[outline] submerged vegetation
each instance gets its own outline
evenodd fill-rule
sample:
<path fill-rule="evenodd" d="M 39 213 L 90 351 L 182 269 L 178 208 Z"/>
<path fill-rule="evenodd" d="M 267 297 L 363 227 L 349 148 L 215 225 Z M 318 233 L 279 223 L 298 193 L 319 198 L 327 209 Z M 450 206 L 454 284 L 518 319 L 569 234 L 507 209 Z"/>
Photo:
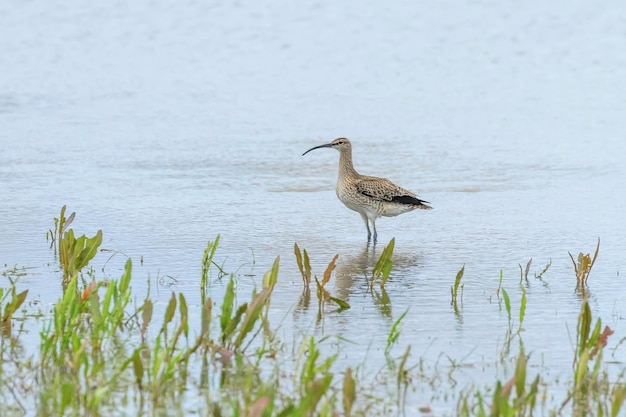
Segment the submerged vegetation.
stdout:
<path fill-rule="evenodd" d="M 341 362 L 341 337 L 302 334 L 288 343 L 280 340 L 269 315 L 273 292 L 280 278 L 280 257 L 276 259 L 246 301 L 237 291 L 237 278 L 215 262 L 220 236 L 209 242 L 202 257 L 199 294 L 191 301 L 181 293 L 172 292 L 164 306 L 157 306 L 150 293 L 137 295 L 132 289 L 133 263 L 129 258 L 119 279 L 98 280 L 93 272 L 84 272 L 102 243 L 102 230 L 93 237 L 76 236 L 70 225 L 76 214 L 65 217 L 65 206 L 47 235 L 59 258 L 63 293 L 50 311 L 38 312 L 36 304 L 28 304 L 28 290 L 19 291 L 16 281 L 22 273 L 16 269 L 4 271 L 0 289 L 0 311 L 3 319 L 0 341 L 0 402 L 2 415 L 73 416 L 145 415 L 260 416 L 319 416 L 432 415 L 429 404 L 406 410 L 408 396 L 423 385 L 433 387 L 442 375 L 427 375 L 422 358 L 413 358 L 411 345 L 406 343 L 397 357 L 393 347 L 401 347 L 402 328 L 408 309 L 391 321 L 383 353 L 383 368 L 372 372 L 367 363 L 346 365 Z M 550 381 L 537 366 L 529 365 L 532 352 L 527 352 L 522 338 L 527 307 L 527 293 L 521 281 L 528 280 L 530 260 L 524 271 L 520 265 L 520 300 L 517 306 L 503 286 L 502 273 L 496 295 L 501 309 L 503 302 L 508 322 L 500 355 L 493 362 L 504 368 L 509 376 L 490 385 L 455 387 L 454 405 L 439 415 L 480 416 L 521 416 L 544 415 L 607 416 L 623 415 L 626 399 L 625 369 L 617 375 L 609 375 L 602 354 L 614 330 L 593 318 L 588 302 L 583 298 L 577 324 L 571 376 L 562 383 L 564 397 L 549 402 Z M 345 314 L 351 304 L 332 295 L 328 287 L 340 255 L 334 256 L 319 279 L 311 267 L 309 254 L 294 244 L 294 253 L 303 284 L 300 306 L 310 304 L 310 284 L 315 283 L 319 322 Z M 393 238 L 381 253 L 367 286 L 375 300 L 391 305 L 384 287 L 392 275 Z M 451 305 L 456 316 L 462 315 L 465 265 L 457 273 L 451 291 Z M 593 258 L 580 254 L 575 279 L 584 283 L 598 255 L 599 245 Z M 212 269 L 226 286 L 219 300 L 209 297 Z M 448 379 L 461 365 L 450 358 Z M 540 280 L 551 264 L 535 277 Z"/>

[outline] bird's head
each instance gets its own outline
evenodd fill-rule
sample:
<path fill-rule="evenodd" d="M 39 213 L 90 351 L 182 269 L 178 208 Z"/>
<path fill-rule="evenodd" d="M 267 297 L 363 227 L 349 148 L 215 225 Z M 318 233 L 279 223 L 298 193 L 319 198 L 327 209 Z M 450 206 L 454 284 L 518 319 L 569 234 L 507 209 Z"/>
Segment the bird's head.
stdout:
<path fill-rule="evenodd" d="M 303 156 L 309 152 L 316 149 L 323 148 L 332 148 L 336 149 L 341 152 L 345 150 L 351 150 L 351 145 L 350 141 L 346 138 L 338 138 L 327 144 L 316 146 L 306 151 Z"/>

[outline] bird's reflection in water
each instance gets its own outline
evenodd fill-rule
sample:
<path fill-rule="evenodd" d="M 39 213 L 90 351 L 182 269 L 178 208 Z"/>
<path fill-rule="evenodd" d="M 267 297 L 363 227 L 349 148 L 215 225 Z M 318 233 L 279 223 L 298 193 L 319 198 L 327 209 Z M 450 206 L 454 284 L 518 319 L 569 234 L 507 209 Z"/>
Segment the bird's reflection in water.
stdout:
<path fill-rule="evenodd" d="M 348 299 L 351 294 L 364 292 L 369 289 L 369 284 L 372 278 L 372 273 L 374 268 L 382 253 L 384 248 L 379 245 L 372 245 L 368 243 L 359 252 L 352 256 L 348 255 L 340 256 L 337 263 L 335 291 L 340 298 Z M 389 280 L 393 281 L 395 277 L 404 276 L 408 270 L 418 267 L 422 261 L 421 256 L 417 251 L 411 252 L 407 250 L 400 250 L 396 247 L 392 256 L 392 261 L 393 265 Z M 364 291 L 359 291 L 361 287 Z"/>
<path fill-rule="evenodd" d="M 371 296 L 381 315 L 391 318 L 391 301 L 386 290 L 379 285 L 380 280 L 372 285 L 372 272 L 383 251 L 384 247 L 368 243 L 352 255 L 340 252 L 335 271 L 335 283 L 334 288 L 328 288 L 332 296 L 352 304 L 360 301 L 354 296 L 361 295 L 363 299 L 367 299 Z M 393 267 L 389 279 L 388 284 L 407 276 L 414 277 L 415 274 L 406 272 L 419 266 L 422 261 L 421 256 L 417 251 L 411 252 L 408 248 L 403 251 L 394 252 L 392 259 Z M 313 290 L 304 289 L 298 306 L 296 310 L 303 311 L 308 309 L 311 304 L 311 291 L 316 292 L 315 283 L 312 282 Z M 352 296 L 353 300 L 349 301 Z"/>
<path fill-rule="evenodd" d="M 383 250 L 369 243 L 353 255 L 345 254 L 339 257 L 335 274 L 335 290 L 337 297 L 345 300 L 349 299 L 351 294 L 359 288 L 367 289 L 372 276 L 372 271 L 377 262 L 379 257 Z"/>

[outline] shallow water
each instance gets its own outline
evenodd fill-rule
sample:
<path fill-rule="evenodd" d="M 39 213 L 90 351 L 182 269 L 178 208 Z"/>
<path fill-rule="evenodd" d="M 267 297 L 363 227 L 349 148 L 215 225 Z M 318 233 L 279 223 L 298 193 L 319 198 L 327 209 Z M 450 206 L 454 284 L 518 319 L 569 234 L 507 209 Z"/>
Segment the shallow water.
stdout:
<path fill-rule="evenodd" d="M 342 349 L 342 364 L 370 363 L 374 370 L 385 365 L 382 352 L 392 323 L 408 308 L 396 354 L 408 346 L 434 370 L 444 354 L 474 366 L 456 374 L 459 384 L 491 382 L 500 371 L 491 367 L 501 350 L 508 319 L 496 296 L 501 269 L 516 314 L 520 298 L 518 266 L 533 258 L 523 336 L 526 349 L 556 378 L 571 374 L 572 346 L 581 299 L 568 253 L 593 252 L 598 236 L 603 242 L 587 288 L 594 315 L 615 330 L 608 347 L 613 349 L 626 332 L 624 291 L 626 179 L 625 140 L 626 55 L 622 51 L 626 11 L 615 4 L 596 9 L 589 4 L 482 2 L 474 4 L 443 1 L 427 5 L 404 2 L 394 7 L 363 3 L 279 2 L 220 3 L 180 2 L 174 8 L 141 1 L 96 5 L 78 2 L 8 2 L 0 6 L 0 161 L 0 265 L 33 267 L 19 282 L 47 307 L 60 295 L 59 274 L 44 235 L 63 204 L 78 215 L 73 227 L 81 234 L 104 230 L 104 247 L 119 252 L 105 266 L 103 276 L 118 277 L 126 255 L 135 260 L 134 288 L 141 293 L 149 278 L 162 283 L 153 297 L 165 303 L 172 289 L 197 299 L 202 253 L 208 241 L 222 235 L 216 261 L 237 274 L 242 293 L 251 289 L 280 254 L 281 270 L 271 309 L 285 341 L 304 329 L 353 340 Z M 434 210 L 378 220 L 379 245 L 368 248 L 362 220 L 334 197 L 338 153 L 326 148 L 301 157 L 303 151 L 339 136 L 353 139 L 355 167 L 363 174 L 385 176 L 432 203 Z M 302 286 L 293 251 L 294 242 L 307 249 L 318 276 L 336 253 L 340 255 L 330 291 L 353 306 L 340 314 L 330 313 L 317 326 L 315 301 L 307 310 L 298 306 Z M 364 275 L 393 236 L 396 240 L 393 272 L 386 288 L 391 306 L 384 307 L 368 291 Z M 450 305 L 450 287 L 461 266 L 465 265 L 463 305 L 456 315 Z M 543 283 L 531 277 L 552 260 Z M 409 405 L 434 402 L 417 391 Z M 455 406 L 434 400 L 436 410 L 446 413 Z M 109 255 L 101 253 L 95 263 L 99 274 Z M 218 299 L 224 286 L 216 281 L 211 292 Z M 622 361 L 624 346 L 615 350 L 613 360 Z"/>

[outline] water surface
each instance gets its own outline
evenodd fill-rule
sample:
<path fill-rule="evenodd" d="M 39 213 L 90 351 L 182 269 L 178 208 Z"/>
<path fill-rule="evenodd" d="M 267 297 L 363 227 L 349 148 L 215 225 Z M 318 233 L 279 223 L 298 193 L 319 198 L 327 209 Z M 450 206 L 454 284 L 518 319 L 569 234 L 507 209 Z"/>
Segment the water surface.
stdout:
<path fill-rule="evenodd" d="M 341 336 L 355 343 L 342 347 L 341 366 L 368 362 L 373 371 L 385 365 L 382 352 L 393 321 L 408 309 L 396 355 L 410 345 L 415 358 L 423 357 L 429 371 L 447 367 L 444 355 L 472 366 L 454 374 L 459 385 L 490 383 L 507 371 L 492 367 L 501 350 L 508 319 L 496 296 L 501 270 L 515 310 L 520 305 L 519 267 L 532 258 L 524 336 L 525 347 L 554 379 L 571 374 L 572 339 L 581 302 L 568 253 L 592 252 L 601 237 L 600 255 L 589 280 L 588 295 L 594 315 L 616 330 L 608 345 L 614 349 L 626 331 L 624 287 L 626 183 L 623 98 L 626 94 L 625 11 L 612 2 L 599 8 L 581 1 L 566 3 L 465 2 L 398 3 L 391 7 L 373 2 L 268 2 L 220 3 L 185 1 L 170 7 L 144 1 L 91 4 L 75 1 L 5 2 L 0 7 L 0 194 L 0 263 L 33 268 L 19 283 L 49 307 L 61 293 L 58 268 L 44 236 L 63 204 L 76 213 L 75 230 L 90 235 L 103 228 L 105 248 L 120 252 L 100 270 L 109 255 L 101 253 L 94 264 L 101 275 L 117 278 L 127 255 L 135 260 L 134 289 L 141 295 L 149 279 L 161 283 L 153 297 L 164 303 L 175 289 L 197 303 L 201 255 L 208 241 L 222 235 L 216 261 L 237 275 L 243 300 L 279 255 L 282 267 L 271 310 L 285 341 L 304 331 Z M 353 140 L 355 167 L 363 174 L 383 176 L 417 193 L 436 209 L 378 221 L 379 245 L 368 247 L 361 217 L 342 206 L 334 194 L 338 153 L 326 148 L 301 157 L 303 151 L 343 135 Z M 299 307 L 302 284 L 293 253 L 294 242 L 307 249 L 318 276 L 336 253 L 340 255 L 330 291 L 352 304 L 349 311 L 327 314 L 322 323 L 316 323 L 317 306 Z M 393 272 L 387 286 L 388 306 L 368 291 L 365 278 L 390 238 L 396 237 Z M 429 403 L 450 416 L 455 405 L 434 397 L 430 389 L 420 386 L 408 406 Z M 450 306 L 450 288 L 460 267 L 465 266 L 463 304 L 457 315 Z M 540 282 L 533 278 L 550 260 L 553 264 Z M 224 284 L 216 281 L 210 291 L 219 300 Z M 612 357 L 622 369 L 623 346 Z"/>

